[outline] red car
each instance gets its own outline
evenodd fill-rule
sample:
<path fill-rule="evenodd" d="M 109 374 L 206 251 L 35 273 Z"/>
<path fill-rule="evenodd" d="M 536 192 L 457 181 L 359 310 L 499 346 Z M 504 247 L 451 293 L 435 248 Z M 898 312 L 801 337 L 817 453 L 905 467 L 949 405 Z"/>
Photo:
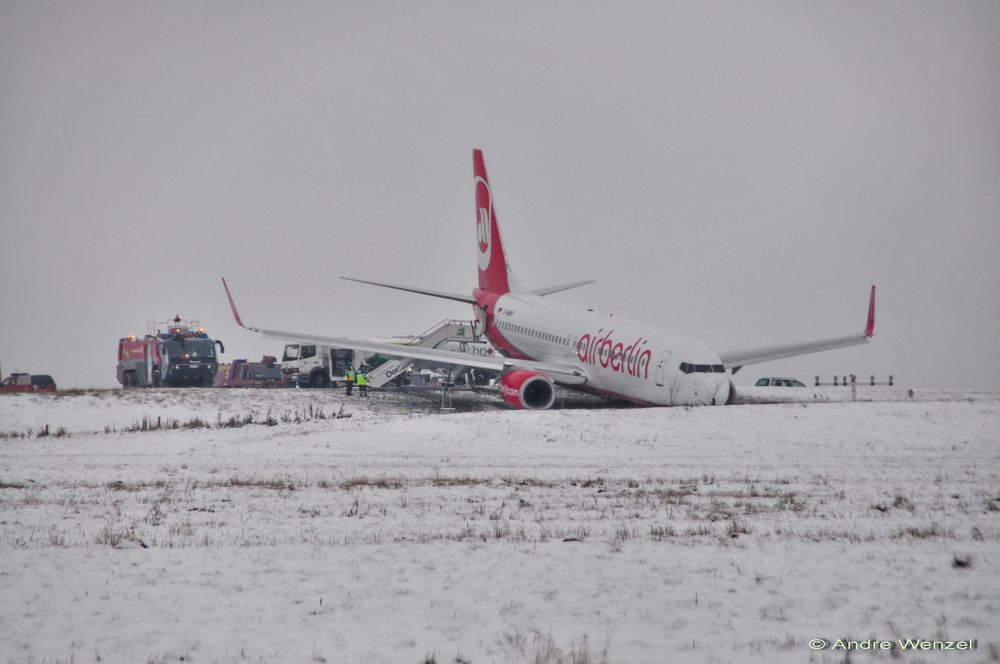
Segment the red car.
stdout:
<path fill-rule="evenodd" d="M 276 364 L 276 358 L 272 356 L 264 356 L 261 362 L 249 362 L 243 358 L 235 360 L 216 381 L 216 386 L 221 387 L 289 387 L 289 382 L 282 373 L 280 364 Z"/>
<path fill-rule="evenodd" d="M 0 393 L 33 392 L 53 392 L 57 390 L 56 385 L 50 375 L 30 375 L 26 373 L 14 373 L 0 382 Z"/>

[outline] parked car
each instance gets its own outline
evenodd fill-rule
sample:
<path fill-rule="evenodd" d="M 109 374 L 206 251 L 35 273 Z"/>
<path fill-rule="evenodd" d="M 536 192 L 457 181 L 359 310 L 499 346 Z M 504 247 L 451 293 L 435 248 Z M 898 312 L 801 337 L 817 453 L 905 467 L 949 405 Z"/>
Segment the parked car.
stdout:
<path fill-rule="evenodd" d="M 216 387 L 290 387 L 290 381 L 283 375 L 281 365 L 277 364 L 275 356 L 264 356 L 261 362 L 249 362 L 245 359 L 234 360 L 231 365 L 220 365 L 221 371 L 217 374 L 215 383 Z"/>
<path fill-rule="evenodd" d="M 804 383 L 796 379 L 779 377 L 765 377 L 757 380 L 754 386 L 761 387 L 766 387 L 770 386 L 775 387 L 805 387 Z"/>
<path fill-rule="evenodd" d="M 14 373 L 0 382 L 0 393 L 33 392 L 53 392 L 57 389 L 55 383 L 50 375 L 30 375 L 26 373 Z"/>

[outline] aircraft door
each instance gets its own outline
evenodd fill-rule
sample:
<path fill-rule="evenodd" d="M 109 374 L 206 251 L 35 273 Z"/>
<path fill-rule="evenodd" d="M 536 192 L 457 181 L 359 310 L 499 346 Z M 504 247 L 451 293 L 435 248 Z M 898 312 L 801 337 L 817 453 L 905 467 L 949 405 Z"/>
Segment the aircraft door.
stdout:
<path fill-rule="evenodd" d="M 487 315 L 486 308 L 473 305 L 474 313 L 473 327 L 472 328 L 473 336 L 476 340 L 485 334 L 487 323 Z"/>
<path fill-rule="evenodd" d="M 667 363 L 671 354 L 670 351 L 665 351 L 660 356 L 657 362 L 654 373 L 655 383 L 658 386 L 663 386 L 665 382 L 665 379 Z"/>

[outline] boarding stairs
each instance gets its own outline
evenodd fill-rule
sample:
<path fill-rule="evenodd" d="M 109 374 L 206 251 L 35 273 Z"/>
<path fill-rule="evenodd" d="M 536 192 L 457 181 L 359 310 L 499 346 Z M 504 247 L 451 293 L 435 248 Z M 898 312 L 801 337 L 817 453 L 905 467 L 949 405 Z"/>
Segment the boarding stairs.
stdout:
<path fill-rule="evenodd" d="M 493 353 L 484 337 L 476 337 L 473 332 L 473 324 L 469 321 L 446 319 L 419 335 L 412 335 L 380 339 L 389 343 L 426 348 L 439 348 L 444 347 L 448 350 L 476 355 L 487 355 Z M 400 375 L 414 364 L 415 360 L 404 358 L 392 358 L 367 374 L 368 384 L 372 387 L 381 387 Z"/>

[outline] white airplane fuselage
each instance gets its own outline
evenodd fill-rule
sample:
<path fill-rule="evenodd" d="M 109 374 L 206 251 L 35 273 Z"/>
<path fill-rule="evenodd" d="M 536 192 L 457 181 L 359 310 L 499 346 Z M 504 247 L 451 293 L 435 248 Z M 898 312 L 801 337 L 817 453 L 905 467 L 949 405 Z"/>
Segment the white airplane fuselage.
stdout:
<path fill-rule="evenodd" d="M 591 392 L 649 405 L 724 405 L 729 401 L 731 385 L 718 354 L 705 344 L 693 338 L 656 326 L 601 312 L 560 305 L 542 297 L 512 292 L 500 295 L 477 289 L 474 293 L 480 311 L 485 312 L 487 337 L 496 350 L 512 358 L 560 364 L 582 364 L 588 375 L 588 381 L 578 387 Z"/>

